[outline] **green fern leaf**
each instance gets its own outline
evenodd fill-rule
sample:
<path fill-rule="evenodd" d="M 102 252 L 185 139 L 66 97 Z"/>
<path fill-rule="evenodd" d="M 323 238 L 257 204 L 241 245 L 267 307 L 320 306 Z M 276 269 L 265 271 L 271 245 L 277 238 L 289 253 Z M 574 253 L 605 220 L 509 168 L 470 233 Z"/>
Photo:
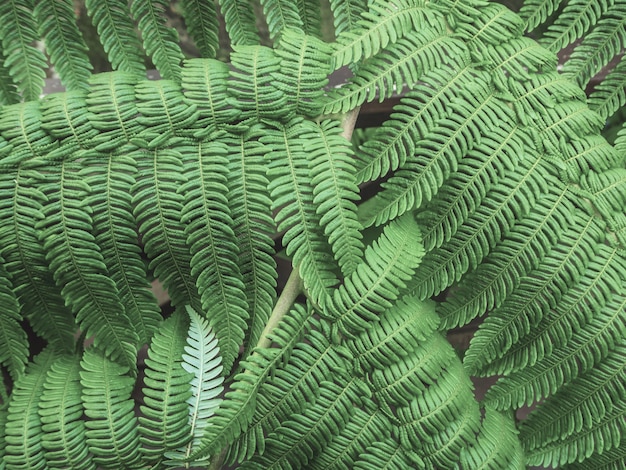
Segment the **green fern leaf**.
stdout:
<path fill-rule="evenodd" d="M 582 459 L 593 452 L 602 453 L 619 443 L 615 438 L 626 431 L 623 421 L 626 411 L 623 401 L 626 381 L 626 358 L 623 340 L 621 347 L 611 352 L 601 363 L 560 390 L 537 407 L 521 425 L 520 439 L 527 451 L 529 463 L 537 465 L 556 464 L 560 465 Z"/>
<path fill-rule="evenodd" d="M 463 468 L 492 468 L 516 470 L 522 470 L 526 468 L 526 461 L 522 447 L 518 438 L 513 417 L 487 407 L 478 438 L 475 444 L 461 451 L 460 462 Z"/>
<path fill-rule="evenodd" d="M 0 105 L 4 106 L 6 105 L 18 103 L 20 102 L 20 96 L 18 92 L 18 89 L 12 77 L 11 77 L 9 68 L 5 65 L 6 57 L 2 49 L 2 44 L 0 41 Z"/>
<path fill-rule="evenodd" d="M 615 112 L 626 104 L 626 60 L 623 55 L 619 62 L 603 79 L 600 83 L 596 84 L 589 97 L 588 104 L 591 109 L 600 115 L 603 119 L 607 119 L 615 113 Z"/>
<path fill-rule="evenodd" d="M 85 421 L 87 444 L 94 462 L 103 468 L 115 469 L 126 468 L 140 468 L 141 458 L 137 420 L 133 411 L 135 404 L 131 396 L 135 380 L 130 375 L 132 370 L 110 360 L 93 348 L 84 352 L 81 362 L 80 381 L 82 388 L 82 398 L 85 414 L 89 419 Z"/>
<path fill-rule="evenodd" d="M 46 379 L 46 375 L 55 360 L 55 354 L 51 348 L 47 348 L 34 359 L 28 366 L 25 373 L 15 382 L 8 406 L 8 414 L 3 432 L 6 445 L 3 458 L 7 470 L 15 470 L 24 468 L 39 469 L 45 469 L 46 465 L 42 443 L 42 423 L 38 413 L 39 401 L 44 391 L 44 383 Z"/>
<path fill-rule="evenodd" d="M 523 4 L 519 11 L 519 15 L 524 22 L 524 30 L 528 32 L 535 30 L 539 25 L 544 24 L 549 17 L 558 9 L 563 0 L 526 0 Z"/>
<path fill-rule="evenodd" d="M 497 45 L 506 42 L 502 39 L 509 39 L 519 37 L 523 31 L 523 23 L 519 16 L 515 14 L 508 8 L 502 4 L 494 3 L 490 3 L 480 10 L 480 14 L 470 22 L 460 22 L 454 29 L 455 35 L 465 39 L 469 44 L 470 49 L 477 52 L 489 45 Z"/>
<path fill-rule="evenodd" d="M 173 451 L 166 453 L 166 457 L 173 461 L 166 464 L 187 466 L 197 452 L 210 421 L 208 421 L 223 401 L 219 397 L 223 390 L 222 360 L 216 337 L 208 322 L 203 318 L 191 307 L 187 306 L 186 309 L 190 319 L 187 337 L 187 344 L 184 348 L 182 367 L 187 373 L 192 375 L 191 384 L 191 396 L 187 399 L 188 411 L 188 421 L 192 439 L 185 445 Z"/>
<path fill-rule="evenodd" d="M 71 0 L 63 0 L 61 1 L 45 1 L 37 2 L 33 12 L 38 24 L 38 32 L 45 42 L 46 49 L 54 66 L 67 90 L 81 90 L 86 91 L 88 87 L 88 81 L 92 68 L 87 54 L 88 48 L 78 28 L 75 18 L 74 5 Z"/>
<path fill-rule="evenodd" d="M 229 37 L 231 45 L 256 45 L 260 44 L 260 40 L 255 23 L 255 12 L 251 4 L 246 0 L 219 0 L 220 10 L 224 17 L 225 27 Z"/>
<path fill-rule="evenodd" d="M 587 470 L 590 466 L 596 470 L 622 470 L 626 465 L 626 447 L 622 445 L 618 447 L 614 447 L 601 453 L 596 453 L 590 456 L 581 462 L 574 462 L 562 467 L 563 470 Z"/>
<path fill-rule="evenodd" d="M 149 267 L 168 292 L 172 305 L 177 307 L 188 304 L 201 311 L 200 297 L 191 272 L 191 255 L 186 243 L 186 237 L 180 229 L 180 216 L 185 198 L 177 191 L 186 180 L 183 174 L 182 154 L 172 149 L 155 150 L 137 152 L 135 159 L 137 165 L 136 184 L 131 188 L 133 211 L 139 230 L 146 254 L 150 260 Z"/>
<path fill-rule="evenodd" d="M 301 137 L 305 143 L 303 149 L 308 155 L 313 193 L 313 202 L 322 227 L 343 274 L 350 275 L 362 258 L 361 226 L 358 221 L 354 201 L 359 199 L 358 188 L 353 178 L 352 153 L 349 143 L 341 135 L 341 130 L 337 121 L 326 120 L 317 125 L 304 120 Z"/>
<path fill-rule="evenodd" d="M 299 16 L 302 22 L 302 30 L 306 35 L 315 37 L 322 38 L 322 9 L 319 0 L 298 0 L 296 1 Z"/>
<path fill-rule="evenodd" d="M 220 137 L 220 141 L 228 145 L 228 193 L 227 197 L 233 220 L 233 230 L 238 242 L 238 262 L 245 290 L 249 313 L 248 328 L 244 342 L 245 346 L 244 357 L 256 346 L 276 301 L 277 272 L 274 257 L 274 242 L 271 237 L 276 233 L 271 212 L 271 200 L 269 195 L 264 158 L 265 148 L 254 138 L 258 137 L 258 131 L 252 130 L 245 134 Z"/>
<path fill-rule="evenodd" d="M 80 470 L 95 470 L 96 467 L 88 450 L 85 433 L 86 427 L 83 418 L 83 405 L 81 399 L 80 368 L 80 356 L 62 356 L 55 360 L 47 374 L 39 404 L 38 410 L 42 425 L 42 446 L 48 468 L 70 468 Z"/>
<path fill-rule="evenodd" d="M 0 254 L 5 260 L 3 268 L 11 278 L 15 294 L 19 303 L 21 317 L 26 317 L 35 332 L 51 344 L 57 351 L 72 352 L 75 343 L 74 334 L 77 328 L 72 313 L 66 306 L 55 284 L 52 273 L 48 268 L 43 247 L 39 239 L 39 232 L 35 227 L 38 221 L 43 218 L 42 205 L 45 201 L 45 196 L 38 187 L 44 181 L 43 176 L 34 170 L 26 170 L 19 168 L 16 172 L 6 171 L 0 173 L 0 191 L 3 195 L 0 201 Z"/>
<path fill-rule="evenodd" d="M 178 34 L 174 28 L 166 26 L 166 19 L 164 13 L 169 4 L 164 0 L 132 0 L 130 4 L 130 13 L 137 23 L 142 37 L 145 51 L 154 63 L 161 76 L 166 79 L 180 82 L 181 66 L 184 55 L 178 43 Z"/>
<path fill-rule="evenodd" d="M 425 468 L 425 462 L 415 453 L 402 447 L 395 439 L 390 438 L 372 442 L 360 456 L 353 466 L 354 470 L 390 470 L 408 468 Z"/>
<path fill-rule="evenodd" d="M 421 242 L 420 230 L 412 214 L 408 214 L 385 226 L 382 234 L 365 251 L 364 261 L 358 264 L 352 275 L 344 280 L 344 284 L 335 290 L 331 301 L 323 314 L 332 320 L 333 338 L 337 338 L 339 333 L 345 335 L 349 338 L 371 327 L 369 323 L 379 321 L 379 315 L 392 305 L 411 280 L 422 259 L 424 252 Z"/>
<path fill-rule="evenodd" d="M 444 25 L 438 24 L 433 27 L 426 27 L 414 33 L 410 33 L 389 45 L 378 54 L 364 61 L 347 84 L 331 91 L 329 99 L 324 108 L 325 114 L 344 113 L 359 106 L 365 102 L 370 102 L 377 98 L 381 102 L 406 87 L 411 89 L 419 82 L 422 75 L 445 64 L 455 68 L 461 68 L 467 61 L 466 50 L 462 43 L 444 33 Z"/>
<path fill-rule="evenodd" d="M 91 192 L 87 203 L 93 214 L 93 222 L 96 235 L 95 240 L 100 249 L 109 274 L 117 287 L 124 311 L 139 339 L 138 345 L 148 344 L 149 339 L 157 328 L 161 318 L 160 311 L 154 295 L 148 290 L 146 267 L 141 256 L 128 188 L 135 184 L 133 175 L 136 171 L 136 163 L 131 156 L 111 156 L 106 160 L 85 160 L 80 176 L 90 188 Z"/>
<path fill-rule="evenodd" d="M 142 455 L 147 463 L 155 464 L 166 451 L 170 451 L 187 444 L 191 438 L 191 429 L 188 423 L 189 407 L 187 401 L 192 395 L 190 384 L 194 373 L 187 372 L 181 365 L 185 344 L 185 339 L 189 326 L 189 318 L 179 309 L 163 323 L 152 339 L 147 354 L 143 392 L 145 405 L 140 406 L 142 414 L 138 419 Z"/>
<path fill-rule="evenodd" d="M 595 75 L 614 58 L 619 55 L 626 40 L 626 5 L 617 3 L 608 8 L 591 32 L 587 34 L 580 45 L 578 45 L 563 67 L 563 75 L 574 81 L 583 88 L 587 85 L 591 78 Z"/>
<path fill-rule="evenodd" d="M 181 221 L 185 226 L 185 232 L 191 253 L 191 272 L 196 282 L 202 305 L 202 309 L 218 337 L 225 374 L 229 374 L 243 341 L 249 316 L 244 284 L 237 258 L 239 251 L 227 198 L 228 149 L 223 142 L 200 142 L 194 146 L 179 146 L 183 159 L 184 170 L 187 181 L 179 189 L 185 200 L 181 215 Z"/>
<path fill-rule="evenodd" d="M 37 26 L 33 15 L 31 2 L 27 0 L 9 0 L 0 3 L 0 36 L 2 40 L 2 50 L 5 58 L 4 65 L 8 70 L 10 75 L 16 83 L 18 90 L 26 101 L 37 101 L 43 90 L 45 75 L 46 59 L 43 53 L 31 44 L 39 38 L 36 31 Z"/>
<path fill-rule="evenodd" d="M 194 125 L 193 138 L 203 139 L 214 133 L 222 124 L 236 122 L 239 115 L 239 110 L 231 106 L 227 101 L 228 91 L 227 79 L 229 74 L 229 68 L 227 64 L 213 59 L 192 59 L 186 61 L 182 73 L 182 86 L 186 101 L 194 105 L 198 113 L 198 119 Z"/>
<path fill-rule="evenodd" d="M 260 0 L 268 27 L 269 33 L 271 39 L 277 39 L 284 30 L 288 28 L 295 29 L 302 29 L 304 25 L 300 16 L 297 2 L 293 2 L 288 0 Z"/>
<path fill-rule="evenodd" d="M 218 20 L 216 6 L 213 2 L 206 2 L 199 0 L 184 0 L 180 3 L 183 9 L 186 26 L 196 46 L 199 50 L 203 58 L 214 57 L 219 47 L 218 36 Z"/>
<path fill-rule="evenodd" d="M 383 49 L 390 43 L 394 43 L 400 38 L 412 31 L 420 31 L 428 25 L 438 24 L 438 19 L 425 7 L 425 3 L 420 0 L 394 0 L 391 4 L 378 0 L 369 2 L 368 10 L 362 14 L 362 18 L 357 23 L 357 27 L 352 30 L 347 30 L 338 35 L 336 50 L 333 56 L 333 69 L 335 70 L 343 66 L 358 62 L 373 56 Z"/>
<path fill-rule="evenodd" d="M 117 288 L 109 276 L 100 250 L 92 234 L 93 223 L 85 198 L 89 191 L 88 185 L 79 178 L 78 167 L 69 163 L 63 163 L 54 173 L 50 173 L 42 190 L 48 200 L 42 211 L 45 217 L 36 224 L 41 233 L 47 260 L 57 285 L 61 288 L 61 294 L 76 316 L 76 320 L 85 334 L 94 338 L 94 346 L 98 348 L 110 358 L 134 370 L 138 338 L 117 295 Z"/>
<path fill-rule="evenodd" d="M 299 268 L 305 287 L 314 303 L 322 306 L 326 301 L 329 288 L 338 282 L 334 272 L 335 267 L 330 254 L 330 248 L 318 229 L 321 217 L 315 212 L 313 190 L 310 178 L 309 159 L 303 147 L 305 141 L 301 136 L 307 128 L 301 119 L 294 119 L 287 127 L 279 126 L 266 129 L 260 140 L 270 148 L 269 156 L 268 175 L 270 181 L 269 188 L 272 201 L 272 209 L 276 210 L 275 219 L 279 231 L 285 231 L 283 241 L 288 256 L 293 256 L 293 265 Z"/>
<path fill-rule="evenodd" d="M 128 72 L 136 76 L 144 77 L 146 73 L 143 50 L 139 39 L 136 33 L 127 1 L 117 0 L 85 0 L 85 5 L 94 25 L 98 32 L 98 37 L 104 48 L 113 69 Z"/>
<path fill-rule="evenodd" d="M 593 135 L 589 135 L 567 143 L 568 144 L 562 146 L 563 159 L 570 169 L 574 168 L 577 175 L 585 174 L 592 170 L 601 171 L 611 168 L 618 167 L 623 156 L 601 136 Z"/>
<path fill-rule="evenodd" d="M 335 30 L 335 35 L 337 36 L 346 31 L 353 31 L 358 28 L 358 21 L 367 10 L 367 0 L 330 0 L 329 4 L 333 15 L 333 22 Z"/>
<path fill-rule="evenodd" d="M 2 306 L 2 310 L 0 314 L 0 363 L 8 368 L 11 378 L 15 383 L 25 371 L 25 366 L 28 361 L 28 343 L 26 335 L 19 322 L 22 320 L 19 310 L 18 301 L 15 294 L 8 274 L 5 268 L 5 261 L 0 256 L 0 303 Z"/>

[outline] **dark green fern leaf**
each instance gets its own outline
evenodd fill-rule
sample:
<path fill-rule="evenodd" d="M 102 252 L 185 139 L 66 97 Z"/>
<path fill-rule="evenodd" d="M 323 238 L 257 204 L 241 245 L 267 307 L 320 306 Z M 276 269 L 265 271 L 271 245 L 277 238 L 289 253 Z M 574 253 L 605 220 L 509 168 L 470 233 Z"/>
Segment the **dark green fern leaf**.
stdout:
<path fill-rule="evenodd" d="M 85 414 L 89 419 L 85 421 L 87 445 L 95 463 L 104 469 L 140 468 L 141 458 L 137 419 L 134 414 L 134 401 L 131 396 L 135 381 L 131 374 L 132 370 L 108 359 L 94 348 L 85 351 L 81 362 L 80 381 L 82 388 L 82 398 Z"/>
<path fill-rule="evenodd" d="M 601 453 L 595 453 L 590 456 L 581 462 L 575 462 L 562 466 L 562 470 L 586 470 L 590 468 L 590 466 L 596 470 L 622 470 L 626 465 L 626 446 L 622 445 L 618 447 L 614 447 Z"/>
<path fill-rule="evenodd" d="M 368 0 L 330 0 L 329 4 L 333 15 L 333 22 L 335 30 L 335 35 L 338 36 L 345 31 L 352 31 L 358 28 L 358 21 L 367 10 Z"/>
<path fill-rule="evenodd" d="M 8 405 L 8 414 L 3 432 L 6 445 L 4 452 L 3 460 L 7 470 L 14 470 L 26 468 L 41 470 L 46 469 L 45 452 L 42 446 L 42 422 L 38 412 L 38 404 L 43 392 L 47 374 L 55 360 L 56 356 L 51 348 L 47 348 L 34 359 L 28 366 L 25 372 L 14 385 Z"/>
<path fill-rule="evenodd" d="M 181 365 L 185 344 L 185 339 L 189 326 L 189 317 L 179 309 L 163 323 L 152 339 L 147 353 L 143 392 L 144 405 L 140 407 L 142 414 L 138 419 L 142 455 L 147 463 L 156 464 L 165 452 L 186 445 L 191 438 L 191 429 L 188 423 L 189 412 L 187 400 L 192 396 L 190 383 L 194 374 L 186 371 Z"/>
<path fill-rule="evenodd" d="M 564 0 L 525 0 L 518 13 L 522 20 L 524 20 L 524 30 L 530 32 L 534 30 L 538 26 L 546 22 L 546 21 L 558 8 L 563 1 Z"/>
<path fill-rule="evenodd" d="M 2 43 L 2 50 L 4 57 L 4 67 L 8 69 L 10 75 L 16 83 L 18 90 L 26 101 L 37 101 L 43 90 L 46 64 L 46 59 L 43 53 L 31 44 L 38 39 L 37 27 L 32 10 L 32 3 L 28 0 L 9 0 L 0 3 L 0 36 Z"/>
<path fill-rule="evenodd" d="M 37 21 L 39 34 L 45 42 L 45 47 L 51 61 L 67 90 L 87 90 L 89 77 L 92 69 L 87 53 L 88 49 L 75 20 L 74 4 L 71 0 L 51 1 L 44 0 L 36 3 L 33 13 Z"/>
<path fill-rule="evenodd" d="M 3 106 L 20 102 L 20 96 L 18 92 L 18 89 L 12 77 L 11 77 L 9 68 L 5 66 L 6 58 L 2 49 L 2 44 L 0 41 L 0 105 Z"/>
<path fill-rule="evenodd" d="M 113 69 L 128 72 L 139 77 L 144 77 L 146 72 L 144 61 L 144 55 L 141 43 L 136 33 L 128 3 L 122 0 L 85 0 L 85 5 L 94 25 L 98 32 L 98 38 L 103 46 Z"/>
<path fill-rule="evenodd" d="M 383 233 L 365 250 L 364 260 L 358 264 L 351 276 L 345 279 L 344 284 L 334 290 L 332 300 L 323 314 L 333 322 L 333 338 L 337 339 L 341 333 L 349 338 L 371 327 L 369 323 L 379 321 L 379 315 L 392 305 L 411 280 L 424 255 L 419 228 L 412 214 L 406 215 L 385 226 Z"/>
<path fill-rule="evenodd" d="M 80 369 L 80 358 L 77 354 L 72 356 L 66 355 L 55 360 L 47 374 L 39 404 L 38 410 L 42 425 L 42 446 L 48 468 L 70 468 L 80 470 L 95 470 L 96 467 L 88 450 L 85 432 L 86 428 L 83 416 L 84 411 L 81 398 Z"/>
<path fill-rule="evenodd" d="M 595 85 L 594 89 L 590 94 L 588 102 L 589 107 L 603 118 L 606 119 L 613 115 L 615 112 L 626 104 L 626 60 L 623 55 L 618 64 L 604 77 L 602 81 Z"/>
<path fill-rule="evenodd" d="M 77 165 L 64 163 L 48 175 L 42 191 L 48 200 L 42 210 L 44 218 L 38 222 L 37 227 L 40 231 L 50 269 L 54 274 L 54 279 L 66 303 L 76 316 L 76 321 L 86 335 L 94 338 L 94 345 L 108 357 L 134 370 L 138 338 L 117 295 L 117 289 L 113 281 L 108 275 L 102 254 L 93 236 L 93 223 L 86 197 L 90 189 L 79 176 Z"/>
<path fill-rule="evenodd" d="M 0 257 L 0 305 L 2 305 L 0 312 L 0 364 L 6 366 L 13 381 L 17 381 L 24 372 L 28 359 L 29 351 L 27 337 L 20 323 L 22 319 L 17 299 L 10 279 L 5 267 L 5 260 Z"/>
<path fill-rule="evenodd" d="M 207 58 L 212 58 L 216 56 L 216 52 L 219 48 L 218 29 L 219 27 L 216 6 L 213 2 L 207 2 L 199 0 L 183 0 L 181 4 L 183 11 L 186 26 L 196 46 L 199 50 L 202 57 Z"/>
<path fill-rule="evenodd" d="M 415 453 L 402 447 L 395 439 L 389 438 L 372 442 L 358 458 L 353 467 L 356 470 L 391 470 L 409 468 L 424 468 L 426 463 Z"/>
<path fill-rule="evenodd" d="M 202 305 L 202 311 L 214 329 L 220 343 L 220 351 L 226 376 L 230 371 L 243 342 L 249 316 L 244 284 L 237 258 L 239 251 L 227 198 L 228 149 L 225 144 L 215 141 L 179 146 L 183 159 L 184 170 L 187 181 L 178 190 L 185 196 L 181 217 L 191 254 L 191 272 L 196 282 Z"/>
<path fill-rule="evenodd" d="M 322 9 L 319 0 L 297 0 L 296 2 L 299 16 L 302 22 L 302 30 L 306 35 L 313 36 L 318 38 L 322 38 Z"/>
<path fill-rule="evenodd" d="M 110 156 L 107 160 L 97 159 L 86 159 L 80 176 L 90 188 L 91 192 L 87 203 L 93 215 L 93 224 L 96 235 L 95 240 L 101 251 L 103 259 L 110 277 L 116 285 L 124 311 L 139 339 L 138 345 L 147 344 L 162 318 L 155 297 L 149 290 L 145 263 L 142 259 L 132 209 L 132 197 L 128 189 L 136 183 L 133 176 L 136 172 L 136 163 L 131 156 Z"/>
<path fill-rule="evenodd" d="M 166 26 L 166 19 L 164 13 L 168 6 L 168 2 L 164 0 L 131 0 L 130 5 L 130 13 L 137 23 L 142 37 L 145 51 L 152 60 L 160 74 L 165 79 L 180 82 L 181 64 L 184 57 L 183 53 L 178 42 L 178 34 L 174 28 Z"/>
<path fill-rule="evenodd" d="M 260 39 L 255 24 L 255 13 L 252 4 L 247 0 L 219 0 L 220 10 L 224 17 L 225 27 L 229 37 L 231 45 L 256 45 L 260 44 Z"/>
<path fill-rule="evenodd" d="M 289 0 L 260 0 L 268 27 L 269 33 L 271 39 L 277 39 L 284 30 L 288 28 L 295 29 L 302 29 L 304 26 L 298 7 L 298 2 L 294 2 Z"/>

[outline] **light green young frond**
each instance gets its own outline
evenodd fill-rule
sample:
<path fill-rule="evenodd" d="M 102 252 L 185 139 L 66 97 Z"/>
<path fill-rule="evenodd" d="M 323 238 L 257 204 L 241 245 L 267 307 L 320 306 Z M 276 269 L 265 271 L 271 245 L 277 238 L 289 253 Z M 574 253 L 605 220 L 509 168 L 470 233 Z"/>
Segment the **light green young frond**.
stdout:
<path fill-rule="evenodd" d="M 340 287 L 334 290 L 332 300 L 322 314 L 332 321 L 332 337 L 336 339 L 342 334 L 349 338 L 369 328 L 370 322 L 379 322 L 379 315 L 393 304 L 410 282 L 424 255 L 419 228 L 412 214 L 407 214 L 385 226 L 383 233 L 366 248 L 364 259 Z"/>
<path fill-rule="evenodd" d="M 135 379 L 131 376 L 132 370 L 108 359 L 95 349 L 92 348 L 84 352 L 81 363 L 80 380 L 82 387 L 82 398 L 85 414 L 89 419 L 85 420 L 87 443 L 90 452 L 93 456 L 93 462 L 106 469 L 137 468 L 141 462 L 141 457 L 137 419 L 134 413 L 135 403 L 131 396 L 134 387 Z"/>
<path fill-rule="evenodd" d="M 152 60 L 160 74 L 165 79 L 180 82 L 181 64 L 184 56 L 178 41 L 178 33 L 174 28 L 166 25 L 165 11 L 170 3 L 165 0 L 130 0 L 130 13 L 138 25 L 146 52 Z M 199 20 L 196 16 L 193 20 Z"/>
<path fill-rule="evenodd" d="M 526 468 L 526 460 L 523 449 L 517 436 L 517 431 L 512 413 L 505 414 L 486 406 L 485 414 L 477 440 L 474 444 L 462 450 L 460 456 L 460 461 L 462 468 L 473 469 L 485 469 L 522 470 Z"/>
<path fill-rule="evenodd" d="M 195 464 L 189 462 L 197 452 L 209 424 L 209 420 L 223 401 L 220 396 L 224 388 L 222 384 L 224 380 L 222 362 L 216 336 L 208 322 L 191 307 L 186 306 L 186 310 L 190 320 L 184 348 L 182 367 L 187 373 L 191 374 L 191 396 L 187 397 L 188 413 L 188 421 L 191 437 L 189 442 L 176 450 L 166 453 L 166 457 L 171 461 L 165 463 L 169 466 L 186 466 Z"/>
<path fill-rule="evenodd" d="M 37 1 L 33 12 L 38 24 L 38 33 L 45 43 L 45 48 L 50 57 L 51 62 L 54 66 L 67 90 L 87 90 L 92 67 L 87 54 L 88 48 L 75 21 L 74 3 L 70 0 L 58 0 L 54 1 Z"/>
<path fill-rule="evenodd" d="M 2 50 L 4 58 L 4 67 L 8 69 L 10 75 L 16 83 L 18 91 L 22 94 L 24 101 L 37 101 L 43 90 L 45 77 L 46 59 L 43 53 L 31 44 L 39 38 L 36 30 L 37 26 L 32 12 L 32 2 L 25 0 L 7 0 L 0 3 L 0 36 L 2 43 Z"/>
<path fill-rule="evenodd" d="M 345 31 L 352 31 L 358 28 L 358 21 L 367 10 L 368 0 L 330 0 L 329 4 L 333 15 L 333 22 L 336 36 L 340 35 Z"/>
<path fill-rule="evenodd" d="M 562 73 L 566 77 L 574 81 L 580 86 L 584 88 L 595 75 L 614 58 L 619 56 L 626 41 L 626 5 L 618 2 L 610 6 L 590 33 L 585 36 L 582 43 L 578 45 L 564 65 Z"/>
<path fill-rule="evenodd" d="M 435 24 L 439 21 L 432 12 L 425 7 L 425 3 L 421 0 L 395 0 L 387 2 L 376 0 L 368 3 L 368 11 L 363 12 L 354 29 L 344 31 L 337 35 L 337 43 L 332 66 L 335 70 L 343 66 L 355 63 L 373 56 L 389 44 L 395 42 L 400 38 L 412 31 L 418 31 L 430 24 Z"/>
<path fill-rule="evenodd" d="M 0 312 L 0 363 L 8 369 L 11 378 L 15 383 L 24 372 L 28 359 L 29 352 L 28 349 L 28 341 L 25 332 L 20 324 L 22 318 L 20 314 L 20 308 L 10 279 L 5 267 L 5 260 L 0 256 L 0 305 L 2 305 Z M 0 381 L 0 387 L 4 385 Z"/>
<path fill-rule="evenodd" d="M 146 72 L 143 49 L 136 33 L 127 0 L 84 0 L 87 11 L 98 32 L 98 38 L 102 45 L 114 70 L 127 71 L 137 77 L 144 77 Z"/>
<path fill-rule="evenodd" d="M 217 11 L 215 3 L 199 0 L 182 0 L 181 4 L 186 27 L 200 53 L 202 58 L 214 58 L 219 47 L 219 37 L 218 39 L 219 28 Z"/>
<path fill-rule="evenodd" d="M 182 367 L 184 349 L 189 328 L 189 317 L 181 309 L 177 309 L 171 317 L 164 321 L 151 340 L 145 361 L 143 396 L 144 405 L 139 406 L 142 414 L 138 419 L 139 439 L 142 445 L 140 451 L 146 463 L 154 465 L 161 459 L 164 453 L 186 445 L 192 437 L 191 428 L 189 424 L 189 405 L 186 401 L 192 397 L 191 384 L 194 374 Z"/>
<path fill-rule="evenodd" d="M 603 119 L 607 119 L 612 116 L 615 112 L 626 104 L 626 60 L 623 55 L 619 62 L 599 83 L 595 84 L 594 88 L 589 97 L 588 102 L 589 108 L 599 114 Z"/>
<path fill-rule="evenodd" d="M 252 3 L 247 0 L 219 0 L 220 9 L 224 19 L 225 27 L 229 37 L 231 45 L 256 45 L 260 44 L 260 40 L 255 23 L 256 19 L 254 9 Z"/>
<path fill-rule="evenodd" d="M 42 425 L 41 429 L 42 433 L 41 442 L 44 452 L 47 468 L 86 470 L 95 470 L 96 467 L 88 450 L 85 432 L 86 428 L 83 416 L 84 411 L 81 396 L 82 388 L 80 382 L 80 355 L 64 355 L 55 360 L 48 371 L 39 403 L 38 411 Z"/>
<path fill-rule="evenodd" d="M 424 74 L 445 64 L 456 69 L 463 67 L 467 61 L 467 51 L 463 44 L 446 34 L 443 25 L 438 24 L 433 27 L 426 27 L 416 32 L 411 32 L 389 45 L 377 54 L 363 62 L 348 83 L 332 90 L 329 94 L 329 99 L 324 108 L 325 114 L 344 113 L 366 102 L 370 102 L 376 99 L 381 102 L 402 91 L 404 87 L 414 88 Z"/>
<path fill-rule="evenodd" d="M 524 22 L 524 30 L 528 32 L 532 31 L 541 24 L 545 23 L 548 18 L 558 9 L 563 0 L 525 0 L 519 11 L 519 15 Z"/>
<path fill-rule="evenodd" d="M 50 269 L 65 301 L 75 315 L 78 324 L 87 337 L 93 337 L 95 347 L 113 361 L 117 361 L 131 370 L 135 370 L 135 358 L 138 338 L 120 301 L 117 288 L 108 274 L 100 248 L 96 243 L 93 233 L 93 221 L 86 197 L 91 190 L 79 175 L 79 168 L 76 164 L 64 162 L 46 176 L 46 181 L 42 188 L 47 200 L 42 210 L 44 217 L 38 222 L 37 227 L 40 231 Z"/>
<path fill-rule="evenodd" d="M 3 432 L 6 445 L 4 452 L 3 461 L 7 469 L 22 469 L 25 461 L 30 468 L 46 468 L 45 453 L 42 443 L 42 422 L 38 412 L 40 398 L 44 391 L 44 384 L 46 380 L 46 376 L 56 357 L 52 348 L 47 348 L 30 362 L 24 374 L 14 383 L 8 406 L 8 412 Z"/>
<path fill-rule="evenodd" d="M 520 426 L 520 439 L 528 454 L 528 462 L 532 465 L 561 465 L 575 461 L 579 461 L 593 453 L 602 453 L 620 444 L 620 437 L 626 430 L 624 420 L 626 409 L 623 398 L 626 391 L 626 349 L 622 340 L 621 346 L 610 353 L 600 364 L 561 389 L 538 406 Z"/>
<path fill-rule="evenodd" d="M 191 257 L 184 232 L 180 230 L 180 217 L 183 207 L 184 199 L 177 189 L 187 181 L 183 173 L 182 155 L 173 149 L 153 150 L 147 151 L 138 151 L 133 155 L 137 164 L 136 183 L 131 188 L 133 211 L 146 255 L 150 261 L 148 266 L 167 291 L 172 305 L 178 307 L 188 304 L 201 311 L 200 296 L 191 273 Z"/>
<path fill-rule="evenodd" d="M 570 288 L 581 280 L 592 259 L 598 255 L 599 245 L 605 240 L 602 228 L 592 217 L 573 214 L 574 222 L 567 230 L 538 266 L 520 279 L 519 285 L 507 297 L 497 310 L 492 311 L 475 335 L 465 356 L 464 363 L 467 369 L 473 374 L 486 366 L 493 371 L 497 370 L 499 374 L 508 374 L 513 366 L 516 370 L 543 358 L 544 348 L 552 348 L 547 343 L 555 342 L 556 347 L 567 342 L 567 334 L 558 331 L 565 326 L 561 324 L 533 348 L 517 354 L 514 359 L 494 366 L 494 360 L 501 358 L 517 343 L 524 340 L 529 333 L 538 334 L 543 329 L 539 326 L 551 310 L 558 307 L 565 308 L 564 299 Z M 553 338 L 554 335 L 563 338 L 560 342 Z"/>

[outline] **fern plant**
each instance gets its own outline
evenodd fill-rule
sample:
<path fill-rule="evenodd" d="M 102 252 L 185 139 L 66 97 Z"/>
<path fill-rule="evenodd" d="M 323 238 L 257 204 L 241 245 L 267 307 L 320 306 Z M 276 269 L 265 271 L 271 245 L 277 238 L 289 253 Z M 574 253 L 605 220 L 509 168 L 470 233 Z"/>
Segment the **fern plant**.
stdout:
<path fill-rule="evenodd" d="M 87 0 L 86 7 L 114 71 L 93 75 L 70 0 L 10 0 L 0 5 L 0 366 L 0 469 L 143 469 L 192 468 L 290 469 L 521 468 L 538 465 L 567 469 L 621 469 L 626 467 L 626 212 L 626 132 L 619 119 L 624 107 L 624 1 L 525 2 L 517 14 L 500 4 L 479 0 L 330 0 L 322 9 L 317 1 L 182 1 L 183 16 L 202 57 L 186 59 L 164 12 L 168 4 L 160 0 Z M 381 126 L 353 133 L 361 105 L 399 95 L 399 103 Z M 483 317 L 467 351 L 455 352 L 444 333 Z M 165 286 L 175 311 L 164 319 L 148 286 L 153 278 Z M 49 59 L 68 91 L 40 98 Z M 480 401 L 473 394 L 472 376 L 494 376 L 495 383 Z M 329 75 L 347 65 L 352 76 L 343 86 L 328 88 Z M 289 260 L 292 270 L 284 287 L 278 290 L 277 259 Z M 578 44 L 559 74 L 555 53 L 572 42 Z M 608 75 L 585 94 L 581 87 L 609 63 Z M 229 40 L 229 64 L 216 59 L 221 37 Z M 146 54 L 161 74 L 161 80 L 146 81 Z M 523 406 L 534 407 L 526 420 L 515 419 Z M 45 341 L 44 350 L 34 350 L 33 334 Z M 602 133 L 606 121 L 613 123 L 608 142 Z"/>

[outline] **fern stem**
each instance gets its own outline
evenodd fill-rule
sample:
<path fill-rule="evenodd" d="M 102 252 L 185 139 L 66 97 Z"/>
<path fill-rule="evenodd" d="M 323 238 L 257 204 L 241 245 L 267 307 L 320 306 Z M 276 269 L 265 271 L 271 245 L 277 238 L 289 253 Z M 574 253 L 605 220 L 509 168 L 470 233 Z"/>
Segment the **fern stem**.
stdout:
<path fill-rule="evenodd" d="M 345 114 L 342 119 L 341 126 L 343 130 L 342 135 L 346 140 L 350 141 L 353 133 L 360 110 L 360 106 L 353 109 Z"/>

